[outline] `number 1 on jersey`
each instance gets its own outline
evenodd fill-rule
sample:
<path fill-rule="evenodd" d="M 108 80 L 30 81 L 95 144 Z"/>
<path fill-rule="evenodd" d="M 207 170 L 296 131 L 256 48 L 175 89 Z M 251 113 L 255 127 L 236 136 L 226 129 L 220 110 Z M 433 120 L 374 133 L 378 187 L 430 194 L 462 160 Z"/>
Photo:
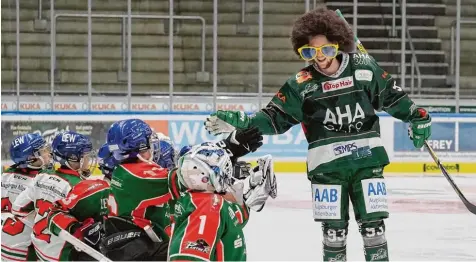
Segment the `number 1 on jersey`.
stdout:
<path fill-rule="evenodd" d="M 198 234 L 203 235 L 205 227 L 206 220 L 207 216 L 206 215 L 202 215 L 200 217 L 199 216 L 200 222 Z"/>

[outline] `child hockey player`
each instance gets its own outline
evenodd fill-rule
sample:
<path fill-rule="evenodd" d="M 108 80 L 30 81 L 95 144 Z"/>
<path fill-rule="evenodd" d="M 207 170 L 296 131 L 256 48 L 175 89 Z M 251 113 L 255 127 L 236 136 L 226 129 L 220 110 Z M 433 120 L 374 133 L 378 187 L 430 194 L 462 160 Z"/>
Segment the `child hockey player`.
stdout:
<path fill-rule="evenodd" d="M 120 163 L 114 170 L 111 182 L 111 191 L 109 202 L 112 217 L 107 220 L 105 225 L 106 233 L 101 250 L 109 258 L 115 260 L 166 260 L 170 231 L 170 222 L 169 202 L 175 200 L 174 196 L 178 196 L 180 190 L 175 171 L 171 172 L 153 162 L 154 154 L 153 146 L 154 140 L 151 129 L 144 121 L 137 119 L 129 119 L 113 124 L 108 132 L 107 141 L 114 157 Z M 238 156 L 255 150 L 261 145 L 262 135 L 258 132 L 235 134 L 232 142 L 223 142 L 223 145 L 228 146 L 228 150 Z M 136 232 L 136 237 L 121 241 L 115 241 L 115 237 L 127 231 Z"/>
<path fill-rule="evenodd" d="M 107 203 L 109 195 L 109 186 L 107 182 L 103 180 L 83 180 L 74 186 L 65 198 L 57 201 L 51 208 L 47 215 L 48 229 L 51 234 L 58 237 L 55 244 L 61 243 L 62 257 L 65 261 L 77 261 L 94 260 L 86 253 L 77 251 L 71 244 L 61 239 L 60 233 L 63 229 L 67 231 L 79 240 L 84 242 L 95 249 L 99 249 L 99 244 L 101 237 L 101 224 L 104 216 L 108 214 L 108 208 Z"/>
<path fill-rule="evenodd" d="M 354 212 L 363 238 L 365 260 L 385 261 L 389 260 L 384 221 L 388 216 L 383 168 L 390 162 L 380 139 L 379 118 L 374 111 L 385 111 L 394 117 L 410 124 L 409 134 L 415 147 L 421 148 L 431 133 L 431 118 L 424 109 L 417 107 L 389 73 L 383 70 L 372 57 L 366 54 L 351 53 L 354 49 L 353 35 L 347 24 L 334 11 L 323 9 L 315 9 L 301 16 L 294 24 L 291 37 L 293 51 L 303 59 L 312 63 L 287 80 L 267 106 L 250 117 L 243 112 L 229 111 L 218 111 L 209 118 L 205 124 L 208 130 L 215 134 L 231 130 L 235 127 L 242 128 L 257 127 L 265 134 L 271 135 L 284 133 L 293 126 L 300 123 L 309 144 L 307 162 L 308 177 L 312 185 L 313 214 L 316 221 L 323 222 L 323 261 L 338 260 L 346 260 L 346 238 L 348 231 L 349 209 L 349 196 L 353 204 Z"/>
<path fill-rule="evenodd" d="M 35 252 L 31 242 L 31 237 L 32 229 L 21 221 L 11 214 L 12 209 L 12 205 L 20 194 L 22 192 L 28 188 L 32 188 L 35 176 L 44 168 L 50 164 L 51 156 L 51 148 L 43 138 L 38 134 L 31 133 L 16 137 L 11 143 L 10 148 L 10 157 L 14 164 L 7 169 L 2 175 L 1 190 L 2 233 L 1 237 L 2 241 L 2 260 L 36 260 Z M 33 225 L 34 213 L 29 216 L 22 218 Z"/>
<path fill-rule="evenodd" d="M 60 164 L 59 168 L 53 172 L 49 173 L 41 173 L 35 176 L 33 188 L 28 188 L 20 194 L 13 204 L 12 211 L 15 215 L 26 217 L 33 212 L 36 212 L 33 229 L 31 236 L 34 247 L 37 255 L 40 260 L 50 260 L 63 261 L 69 258 L 68 254 L 62 252 L 64 242 L 48 230 L 48 224 L 47 215 L 50 208 L 55 201 L 65 198 L 68 194 L 72 187 L 78 183 L 83 179 L 89 177 L 95 156 L 92 148 L 92 144 L 88 137 L 82 135 L 71 131 L 60 133 L 53 139 L 52 146 L 53 156 L 54 160 Z"/>
<path fill-rule="evenodd" d="M 259 165 L 246 180 L 244 184 L 233 184 L 233 166 L 229 155 L 222 148 L 210 143 L 194 147 L 187 153 L 179 159 L 177 172 L 180 183 L 187 189 L 176 202 L 174 210 L 175 225 L 169 249 L 169 257 L 171 261 L 195 261 L 199 260 L 208 261 L 246 261 L 246 246 L 243 231 L 248 219 L 248 206 L 260 212 L 268 196 L 276 197 L 277 192 L 275 176 L 272 170 L 271 156 L 267 156 L 262 159 L 258 160 Z"/>

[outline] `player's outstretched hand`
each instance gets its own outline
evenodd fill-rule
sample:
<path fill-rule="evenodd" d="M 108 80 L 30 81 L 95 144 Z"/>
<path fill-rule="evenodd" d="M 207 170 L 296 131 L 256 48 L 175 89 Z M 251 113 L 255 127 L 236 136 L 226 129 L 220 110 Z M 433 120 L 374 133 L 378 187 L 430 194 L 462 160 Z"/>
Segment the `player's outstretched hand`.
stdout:
<path fill-rule="evenodd" d="M 249 117 L 242 111 L 227 111 L 219 110 L 215 113 L 210 115 L 206 120 L 204 124 L 206 129 L 210 134 L 215 135 L 232 132 L 236 128 L 243 129 L 248 128 L 249 124 Z"/>
<path fill-rule="evenodd" d="M 262 132 L 256 127 L 245 129 L 239 129 L 235 130 L 225 139 L 217 143 L 217 145 L 228 150 L 226 151 L 230 154 L 233 161 L 234 162 L 239 158 L 249 153 L 254 152 L 263 145 L 262 141 L 263 139 Z"/>

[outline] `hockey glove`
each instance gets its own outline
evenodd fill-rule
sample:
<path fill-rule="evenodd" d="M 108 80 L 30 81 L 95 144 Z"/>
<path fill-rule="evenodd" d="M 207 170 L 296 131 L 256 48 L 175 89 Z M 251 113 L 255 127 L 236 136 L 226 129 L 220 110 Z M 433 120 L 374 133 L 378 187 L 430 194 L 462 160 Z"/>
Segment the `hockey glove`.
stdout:
<path fill-rule="evenodd" d="M 234 166 L 233 177 L 240 180 L 243 179 L 248 178 L 246 177 L 250 176 L 251 168 L 251 164 L 247 162 L 243 161 L 238 161 Z"/>
<path fill-rule="evenodd" d="M 264 144 L 262 142 L 263 138 L 262 134 L 257 127 L 247 129 L 243 130 L 235 130 L 225 139 L 216 143 L 220 147 L 226 149 L 233 163 L 235 163 L 238 158 L 243 156 L 251 152 L 255 152 L 255 151 Z"/>
<path fill-rule="evenodd" d="M 416 148 L 421 148 L 426 140 L 431 136 L 431 118 L 427 111 L 422 108 L 418 108 L 417 111 L 418 116 L 410 121 L 410 125 L 408 131 L 409 136 L 413 143 Z"/>
<path fill-rule="evenodd" d="M 102 233 L 101 229 L 102 225 L 101 222 L 96 222 L 91 218 L 87 218 L 81 225 L 74 233 L 73 236 L 81 240 L 87 244 L 92 247 L 96 247 L 99 243 L 100 239 L 101 241 Z"/>
<path fill-rule="evenodd" d="M 244 129 L 248 128 L 250 121 L 248 116 L 242 111 L 227 111 L 219 110 L 213 114 L 208 117 L 204 124 L 207 131 L 211 134 L 216 135 L 224 133 L 234 132 L 235 128 Z"/>
<path fill-rule="evenodd" d="M 257 160 L 258 164 L 259 165 L 254 168 L 252 173 L 244 185 L 244 195 L 243 197 L 247 206 L 257 212 L 259 212 L 263 209 L 267 199 L 270 195 L 273 199 L 277 197 L 277 185 L 276 178 L 275 174 L 273 170 L 273 163 L 271 155 L 267 155 L 262 157 Z"/>

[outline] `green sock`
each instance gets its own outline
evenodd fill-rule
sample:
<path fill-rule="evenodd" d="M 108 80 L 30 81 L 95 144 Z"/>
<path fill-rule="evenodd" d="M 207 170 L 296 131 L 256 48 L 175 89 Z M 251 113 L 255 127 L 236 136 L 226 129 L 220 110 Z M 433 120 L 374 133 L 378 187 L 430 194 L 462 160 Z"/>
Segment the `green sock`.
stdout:
<path fill-rule="evenodd" d="M 376 246 L 369 247 L 365 246 L 364 247 L 365 257 L 366 261 L 389 261 L 388 250 L 387 243 L 385 242 L 386 243 Z"/>
<path fill-rule="evenodd" d="M 323 245 L 323 261 L 330 261 L 334 262 L 341 261 L 346 261 L 346 246 L 342 247 L 332 247 L 325 245 Z"/>

